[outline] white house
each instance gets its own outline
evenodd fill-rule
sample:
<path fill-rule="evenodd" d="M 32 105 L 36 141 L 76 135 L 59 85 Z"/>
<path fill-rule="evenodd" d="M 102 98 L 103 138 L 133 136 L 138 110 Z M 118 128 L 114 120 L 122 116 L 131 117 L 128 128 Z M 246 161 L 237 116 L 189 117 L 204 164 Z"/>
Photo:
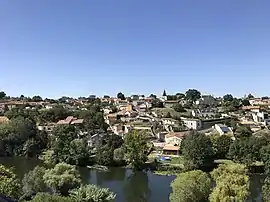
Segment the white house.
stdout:
<path fill-rule="evenodd" d="M 192 116 L 196 117 L 211 118 L 215 117 L 216 116 L 216 112 L 212 109 L 194 109 L 196 110 L 192 110 Z"/>
<path fill-rule="evenodd" d="M 202 123 L 201 120 L 197 119 L 181 118 L 186 127 L 190 129 L 198 130 L 202 127 Z"/>
<path fill-rule="evenodd" d="M 163 118 L 161 119 L 163 123 L 163 124 L 168 125 L 174 125 L 178 124 L 178 121 L 174 119 L 170 118 Z"/>
<path fill-rule="evenodd" d="M 165 135 L 165 140 L 166 144 L 177 145 L 179 146 L 181 143 L 181 142 L 185 136 L 186 134 L 187 136 L 187 132 L 170 132 L 172 133 L 167 133 L 169 134 Z"/>
<path fill-rule="evenodd" d="M 263 123 L 265 125 L 269 125 L 270 123 L 270 118 L 268 114 L 269 113 L 264 112 L 260 112 L 256 111 L 258 112 L 253 112 L 252 115 L 254 122 L 259 123 Z"/>
<path fill-rule="evenodd" d="M 217 131 L 218 131 L 220 135 L 223 135 L 228 133 L 232 133 L 233 132 L 231 128 L 226 126 L 227 125 L 221 124 L 215 124 L 215 126 L 214 126 Z"/>

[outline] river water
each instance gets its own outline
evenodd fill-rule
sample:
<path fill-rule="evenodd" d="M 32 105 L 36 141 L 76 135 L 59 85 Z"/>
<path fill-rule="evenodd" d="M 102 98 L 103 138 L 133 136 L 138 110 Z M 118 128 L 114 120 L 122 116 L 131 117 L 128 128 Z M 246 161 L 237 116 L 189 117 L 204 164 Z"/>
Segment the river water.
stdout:
<path fill-rule="evenodd" d="M 117 194 L 116 199 L 117 202 L 169 202 L 169 195 L 171 191 L 170 182 L 176 177 L 172 176 L 161 176 L 155 175 L 150 172 L 136 172 L 134 175 L 131 170 L 122 168 L 110 168 L 110 172 L 99 172 L 95 170 L 91 170 L 87 168 L 78 168 L 81 175 L 83 183 L 91 184 L 96 184 L 102 187 L 106 187 L 110 189 Z M 40 161 L 36 159 L 27 159 L 25 158 L 18 157 L 14 158 L 0 158 L 0 164 L 10 167 L 14 167 L 15 172 L 19 178 L 23 178 L 24 174 L 32 170 L 35 166 L 40 164 Z"/>

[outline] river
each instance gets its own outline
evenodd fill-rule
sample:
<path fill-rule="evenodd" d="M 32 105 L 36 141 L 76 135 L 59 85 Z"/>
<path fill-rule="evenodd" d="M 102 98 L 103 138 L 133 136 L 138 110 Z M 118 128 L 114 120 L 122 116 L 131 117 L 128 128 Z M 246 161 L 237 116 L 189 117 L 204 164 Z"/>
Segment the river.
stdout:
<path fill-rule="evenodd" d="M 154 174 L 150 172 L 138 172 L 133 174 L 131 170 L 122 168 L 110 168 L 110 172 L 100 172 L 86 168 L 78 168 L 81 175 L 83 183 L 87 183 L 96 184 L 102 187 L 106 187 L 110 189 L 117 194 L 116 198 L 116 202 L 169 202 L 169 195 L 171 191 L 170 182 L 176 177 L 172 176 L 159 176 Z M 28 172 L 41 163 L 38 159 L 29 159 L 18 157 L 15 158 L 0 158 L 0 164 L 10 167 L 14 167 L 15 171 L 19 178 L 23 178 L 24 174 Z"/>

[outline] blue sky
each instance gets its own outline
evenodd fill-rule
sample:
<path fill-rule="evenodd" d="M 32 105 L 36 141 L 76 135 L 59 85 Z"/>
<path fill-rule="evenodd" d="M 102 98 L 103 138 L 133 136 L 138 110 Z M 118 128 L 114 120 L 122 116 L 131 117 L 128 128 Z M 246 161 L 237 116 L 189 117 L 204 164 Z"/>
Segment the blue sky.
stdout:
<path fill-rule="evenodd" d="M 152 93 L 161 94 L 165 88 L 168 93 L 184 92 L 189 88 L 195 88 L 204 93 L 208 93 L 220 96 L 227 93 L 231 93 L 236 96 L 242 96 L 250 92 L 258 96 L 269 95 L 270 33 L 270 0 L 225 0 L 221 1 L 213 0 L 196 1 L 184 0 L 138 0 L 134 1 L 120 0 L 106 1 L 98 0 L 48 0 L 44 1 L 30 0 L 0 0 L 0 7 L 0 90 L 6 91 L 10 96 L 22 95 L 31 96 L 38 94 L 44 97 L 77 96 L 100 95 L 107 94 L 114 96 L 120 91 L 127 95 L 138 93 L 148 95 Z"/>

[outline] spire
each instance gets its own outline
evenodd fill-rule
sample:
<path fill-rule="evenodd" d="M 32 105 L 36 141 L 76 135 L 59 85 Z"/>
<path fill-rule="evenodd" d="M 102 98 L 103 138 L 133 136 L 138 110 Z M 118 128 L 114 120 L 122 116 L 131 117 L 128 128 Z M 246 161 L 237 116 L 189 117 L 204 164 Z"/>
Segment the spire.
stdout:
<path fill-rule="evenodd" d="M 163 96 L 167 96 L 166 91 L 164 89 Z"/>

